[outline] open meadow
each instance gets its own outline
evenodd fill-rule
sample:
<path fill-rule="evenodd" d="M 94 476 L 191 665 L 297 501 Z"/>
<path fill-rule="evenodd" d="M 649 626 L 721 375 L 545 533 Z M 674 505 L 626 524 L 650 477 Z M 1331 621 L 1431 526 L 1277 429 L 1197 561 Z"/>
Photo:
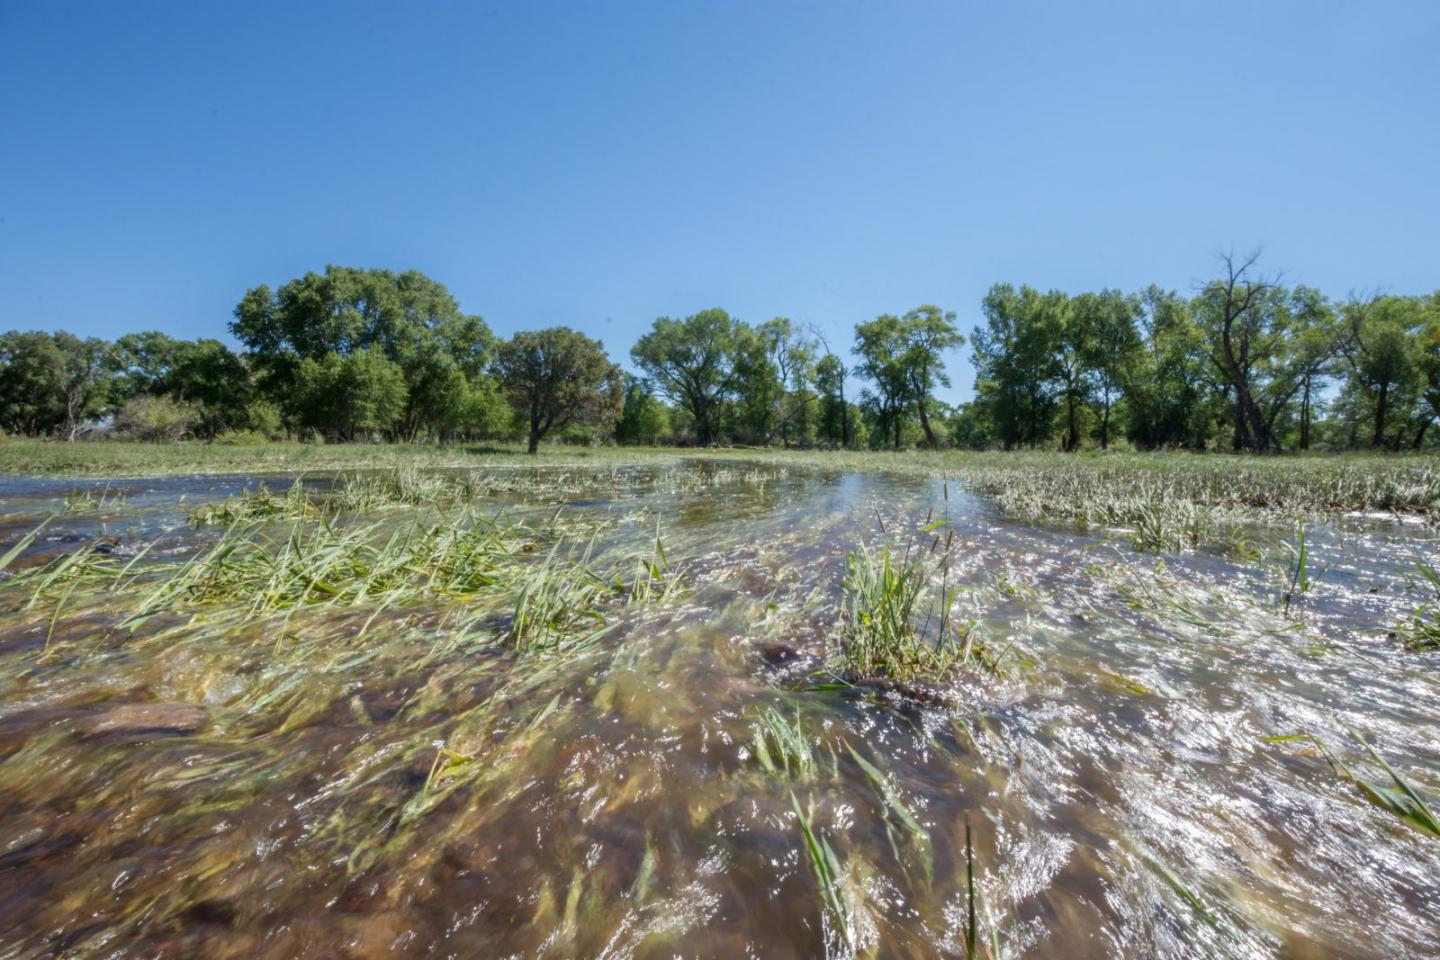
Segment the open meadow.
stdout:
<path fill-rule="evenodd" d="M 1262 457 L 543 448 L 542 452 L 461 446 L 67 444 L 0 442 L 0 924 L 8 956 L 510 956 L 1401 957 L 1440 952 L 1440 738 L 1440 582 L 1435 573 L 1440 465 L 1433 457 Z"/>

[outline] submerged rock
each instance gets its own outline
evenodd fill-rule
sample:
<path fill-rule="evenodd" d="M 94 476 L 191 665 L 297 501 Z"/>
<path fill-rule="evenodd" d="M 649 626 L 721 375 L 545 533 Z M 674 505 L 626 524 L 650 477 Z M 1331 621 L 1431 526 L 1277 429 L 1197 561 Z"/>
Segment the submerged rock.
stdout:
<path fill-rule="evenodd" d="M 146 735 L 157 736 L 193 734 L 207 723 L 209 718 L 206 710 L 196 705 L 177 703 L 128 703 L 112 707 L 91 719 L 86 728 L 88 733 L 95 735 Z"/>

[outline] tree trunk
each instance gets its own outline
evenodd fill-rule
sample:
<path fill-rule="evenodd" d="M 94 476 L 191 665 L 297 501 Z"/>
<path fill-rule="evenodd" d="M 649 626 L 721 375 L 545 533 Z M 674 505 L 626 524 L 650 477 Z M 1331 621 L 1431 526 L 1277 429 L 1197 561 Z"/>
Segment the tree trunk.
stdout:
<path fill-rule="evenodd" d="M 938 449 L 938 440 L 928 418 L 928 413 L 923 398 L 917 400 L 917 410 L 926 439 L 928 447 L 933 450 Z"/>
<path fill-rule="evenodd" d="M 1388 382 L 1381 384 L 1377 400 L 1374 430 L 1372 438 L 1371 447 L 1375 449 L 1383 447 L 1384 441 L 1384 427 L 1388 401 Z"/>
<path fill-rule="evenodd" d="M 1067 397 L 1067 433 L 1063 445 L 1064 452 L 1074 452 L 1078 449 L 1079 439 L 1075 399 L 1073 393 Z"/>
<path fill-rule="evenodd" d="M 1299 449 L 1308 450 L 1310 446 L 1309 430 L 1310 426 L 1310 376 L 1304 377 L 1300 418 Z"/>

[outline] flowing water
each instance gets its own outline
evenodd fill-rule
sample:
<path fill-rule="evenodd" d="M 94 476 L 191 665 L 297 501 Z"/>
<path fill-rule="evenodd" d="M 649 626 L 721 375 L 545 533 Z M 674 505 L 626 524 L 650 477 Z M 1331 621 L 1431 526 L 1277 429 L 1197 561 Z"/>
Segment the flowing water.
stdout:
<path fill-rule="evenodd" d="M 1440 801 L 1440 655 L 1407 652 L 1386 632 L 1414 607 L 1413 561 L 1436 554 L 1431 530 L 1378 520 L 1309 530 L 1309 589 L 1283 608 L 1285 531 L 1254 531 L 1258 555 L 1138 553 L 1107 532 L 1021 526 L 941 479 L 700 463 L 641 469 L 500 472 L 477 506 L 539 524 L 561 512 L 597 555 L 645 549 L 660 530 L 667 562 L 684 589 L 661 602 L 614 606 L 589 644 L 547 655 L 514 654 L 496 641 L 504 616 L 463 620 L 465 601 L 434 595 L 389 608 L 367 601 L 232 619 L 216 606 L 190 606 L 119 629 L 150 564 L 181 564 L 223 533 L 186 524 L 185 507 L 234 495 L 255 478 L 111 481 L 77 502 L 75 482 L 0 478 L 0 554 L 54 510 L 62 511 L 10 566 L 22 571 L 97 543 L 129 565 L 113 596 L 40 600 L 0 582 L 0 957 L 966 957 L 972 930 L 978 955 L 1054 957 L 1440 957 L 1440 841 L 1374 804 L 1325 755 L 1369 781 L 1389 782 L 1364 747 L 1373 748 L 1435 805 Z M 947 551 L 956 611 L 1001 659 L 918 696 L 834 678 L 847 554 L 859 544 L 905 546 Z M 787 754 L 759 731 L 780 721 L 806 746 Z M 384 510 L 377 536 L 432 508 Z"/>

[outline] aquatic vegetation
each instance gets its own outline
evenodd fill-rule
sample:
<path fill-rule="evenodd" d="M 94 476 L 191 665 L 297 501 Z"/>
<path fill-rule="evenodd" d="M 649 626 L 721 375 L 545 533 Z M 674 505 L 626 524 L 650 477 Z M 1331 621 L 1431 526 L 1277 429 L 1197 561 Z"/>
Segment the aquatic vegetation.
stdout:
<path fill-rule="evenodd" d="M 798 800 L 792 791 L 790 798 L 807 857 L 818 886 L 823 915 L 829 927 L 846 947 L 853 951 L 856 941 L 855 921 L 843 877 L 843 870 L 835 853 L 827 839 L 817 836 L 811 824 L 811 815 L 802 810 Z"/>
<path fill-rule="evenodd" d="M 1308 514 L 1254 530 L 1266 563 L 1211 549 L 1156 561 L 1112 541 L 1000 518 L 984 499 L 944 489 L 939 457 L 897 458 L 887 472 L 835 473 L 823 455 L 714 463 L 597 460 L 478 473 L 415 456 L 418 477 L 387 487 L 394 460 L 362 474 L 307 471 L 302 513 L 276 509 L 198 526 L 184 522 L 196 490 L 244 497 L 241 478 L 147 485 L 120 517 L 58 513 L 34 529 L 68 485 L 16 481 L 0 549 L 0 920 L 16 955 L 305 956 L 327 943 L 344 955 L 663 956 L 1070 957 L 1080 942 L 1125 956 L 1430 956 L 1440 947 L 1428 914 L 1440 857 L 1423 819 L 1434 811 L 1436 709 L 1428 660 L 1374 640 L 1420 599 L 1408 557 L 1428 550 L 1430 531 L 1417 523 L 1336 529 Z M 1256 723 L 1332 716 L 1384 751 L 1395 770 L 1356 749 L 1343 780 L 1312 755 L 1255 757 Z M 895 641 L 870 677 L 844 667 L 851 624 Z M 341 507 L 345 486 L 379 476 L 373 499 Z"/>
<path fill-rule="evenodd" d="M 1372 759 L 1390 778 L 1390 784 L 1378 783 L 1358 776 L 1320 739 L 1309 732 L 1265 737 L 1263 741 L 1268 743 L 1307 742 L 1322 756 L 1339 777 L 1354 784 L 1363 796 L 1376 806 L 1428 833 L 1440 838 L 1440 820 L 1431 810 L 1418 791 L 1407 781 L 1375 750 L 1367 744 L 1362 744 Z"/>
<path fill-rule="evenodd" d="M 1415 608 L 1409 617 L 1399 625 L 1395 632 L 1399 635 L 1406 647 L 1418 651 L 1429 651 L 1440 650 L 1440 573 L 1426 563 L 1416 563 L 1416 571 L 1432 591 L 1432 596 Z"/>
<path fill-rule="evenodd" d="M 774 707 L 766 707 L 756 714 L 754 725 L 753 754 L 759 764 L 767 773 L 800 782 L 807 782 L 815 779 L 818 769 L 811 743 L 804 730 L 798 707 L 792 721 Z"/>
<path fill-rule="evenodd" d="M 847 742 L 846 749 L 874 787 L 882 805 L 886 830 L 895 859 L 903 864 L 907 859 L 901 855 L 895 832 L 897 826 L 904 831 L 908 845 L 921 862 L 923 875 L 928 883 L 933 877 L 933 856 L 929 833 L 911 811 L 889 779 L 873 764 Z"/>
<path fill-rule="evenodd" d="M 222 526 L 227 527 L 264 521 L 284 521 L 293 522 L 320 518 L 322 512 L 318 505 L 312 501 L 301 479 L 296 478 L 283 495 L 276 495 L 264 484 L 218 503 L 203 504 L 189 511 L 189 521 L 192 526 Z"/>
<path fill-rule="evenodd" d="M 105 510 L 115 510 L 123 508 L 127 502 L 124 491 L 111 493 L 108 488 L 97 493 L 91 489 L 86 488 L 73 491 L 64 499 L 64 511 L 70 513 L 87 512 Z"/>
<path fill-rule="evenodd" d="M 874 550 L 862 545 L 848 555 L 844 583 L 844 632 L 839 653 L 840 668 L 851 678 L 884 678 L 901 682 L 944 679 L 974 656 L 977 649 L 966 624 L 954 622 L 949 615 L 954 593 L 945 586 L 933 597 L 923 556 L 911 549 L 897 556 L 887 547 Z M 937 625 L 933 635 L 927 635 L 923 627 L 933 619 Z"/>
<path fill-rule="evenodd" d="M 1295 543 L 1286 545 L 1291 555 L 1288 586 L 1282 595 L 1283 611 L 1288 614 L 1293 604 L 1310 591 L 1311 585 L 1309 574 L 1309 560 L 1306 542 L 1304 520 L 1297 520 Z"/>
<path fill-rule="evenodd" d="M 1372 758 L 1390 778 L 1391 784 L 1379 784 L 1359 778 L 1352 777 L 1357 786 L 1375 804 L 1436 837 L 1440 837 L 1440 819 L 1432 812 L 1419 793 L 1386 762 L 1374 749 L 1367 746 L 1367 750 Z"/>

